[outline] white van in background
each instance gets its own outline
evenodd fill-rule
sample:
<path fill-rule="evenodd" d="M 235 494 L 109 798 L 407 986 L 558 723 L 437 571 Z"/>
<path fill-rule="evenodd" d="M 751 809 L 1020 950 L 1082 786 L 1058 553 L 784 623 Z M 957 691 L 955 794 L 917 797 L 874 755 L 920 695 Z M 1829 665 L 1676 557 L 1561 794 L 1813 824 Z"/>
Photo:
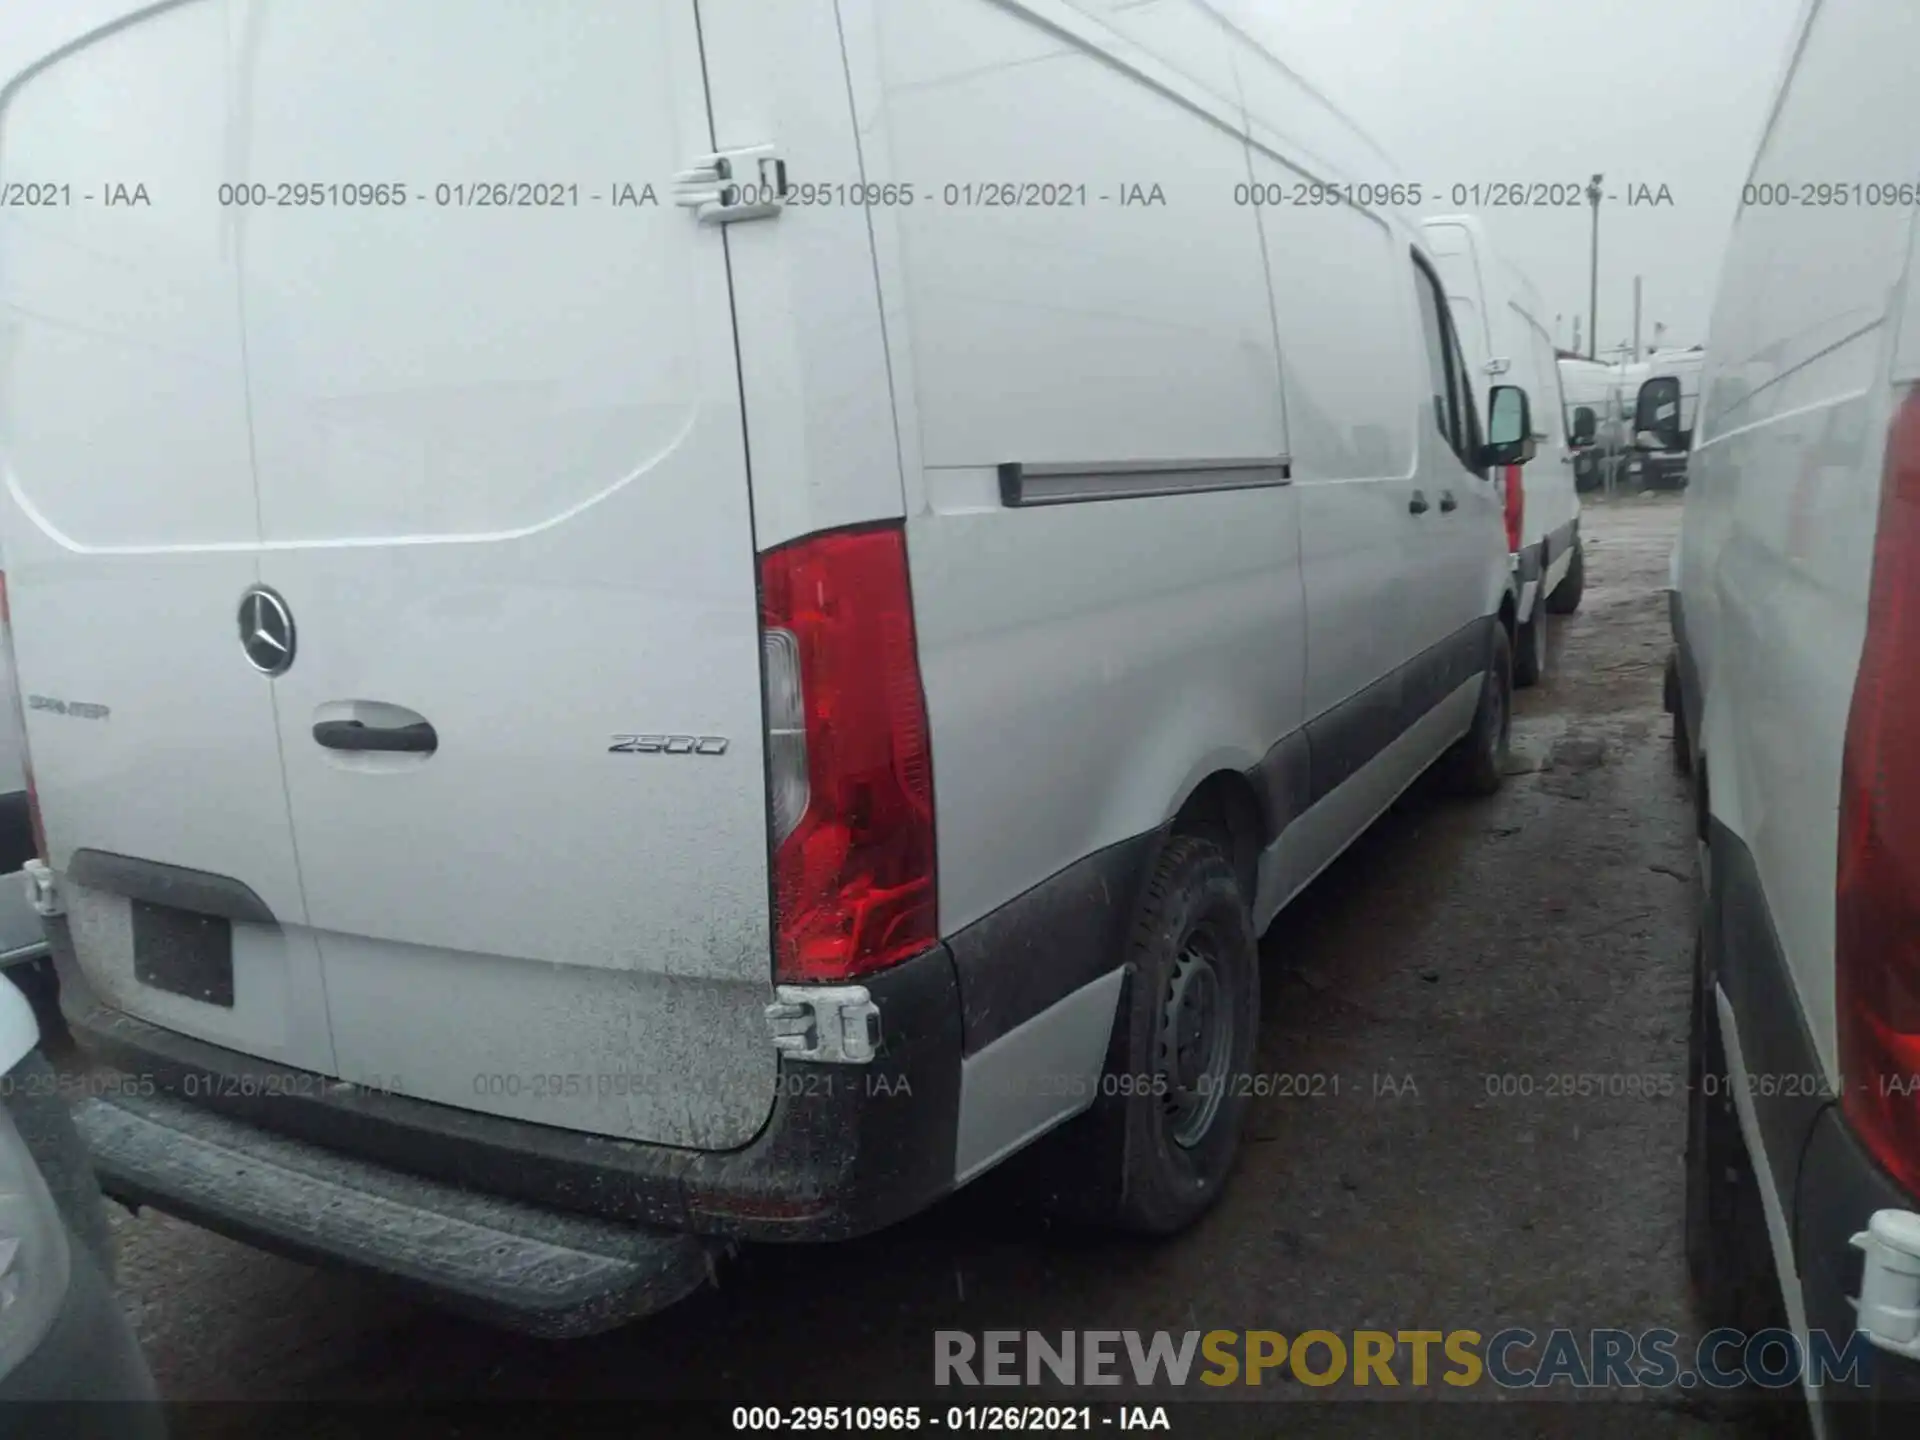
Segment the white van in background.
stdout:
<path fill-rule="evenodd" d="M 1580 510 L 1557 354 L 1541 302 L 1531 282 L 1494 248 L 1482 218 L 1464 214 L 1425 219 L 1422 229 L 1448 292 L 1470 369 L 1482 395 L 1493 385 L 1515 385 L 1530 395 L 1538 460 L 1523 470 L 1513 466 L 1504 477 L 1505 519 L 1519 587 L 1519 628 L 1514 667 L 1516 686 L 1533 685 L 1547 667 L 1547 612 L 1570 614 L 1579 606 L 1584 584 L 1584 562 L 1579 531 Z"/>
<path fill-rule="evenodd" d="M 1634 437 L 1639 451 L 1637 473 L 1643 487 L 1653 489 L 1678 489 L 1687 485 L 1688 455 L 1692 447 L 1705 353 L 1702 346 L 1656 352 L 1646 364 L 1634 393 Z M 1661 410 L 1669 404 L 1677 408 L 1678 421 L 1676 430 Z"/>
<path fill-rule="evenodd" d="M 1616 368 L 1600 361 L 1560 356 L 1557 361 L 1566 408 L 1566 432 L 1573 459 L 1576 490 L 1584 491 L 1602 487 L 1608 482 L 1610 470 L 1624 454 L 1621 388 Z"/>
<path fill-rule="evenodd" d="M 1074 1212 L 1151 1233 L 1180 1229 L 1217 1200 L 1236 1155 L 1260 1010 L 1256 935 L 1435 762 L 1466 792 L 1499 785 L 1517 604 L 1494 473 L 1527 462 L 1560 406 L 1471 376 L 1419 232 L 1386 211 L 1287 203 L 1296 186 L 1377 180 L 1386 162 L 1324 99 L 1198 2 L 1129 7 L 1047 0 L 799 0 L 768 7 L 565 0 L 259 0 L 238 37 L 217 5 L 158 6 L 50 58 L 0 92 L 0 173 L 146 176 L 153 208 L 0 211 L 0 298 L 9 331 L 3 536 L 16 657 L 49 849 L 34 872 L 75 1037 L 143 1082 L 98 1093 L 79 1113 L 109 1192 L 307 1257 L 368 1267 L 499 1322 L 557 1336 L 606 1328 L 687 1294 L 734 1241 L 846 1238 L 912 1214 L 1054 1130 L 1051 1198 Z M 352 204 L 255 205 L 313 177 L 358 177 Z M 545 189 L 469 191 L 472 177 L 550 177 Z"/>

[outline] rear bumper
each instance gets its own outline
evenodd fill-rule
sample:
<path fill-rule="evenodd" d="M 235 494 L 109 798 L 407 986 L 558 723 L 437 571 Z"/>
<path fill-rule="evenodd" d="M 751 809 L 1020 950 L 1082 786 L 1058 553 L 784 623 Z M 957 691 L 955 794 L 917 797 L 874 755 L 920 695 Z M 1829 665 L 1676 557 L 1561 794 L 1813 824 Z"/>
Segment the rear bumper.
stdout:
<path fill-rule="evenodd" d="M 1644 454 L 1640 459 L 1639 477 L 1643 486 L 1647 488 L 1679 488 L 1686 483 L 1688 455 L 1681 453 L 1655 453 Z"/>
<path fill-rule="evenodd" d="M 578 1217 L 487 1197 L 287 1139 L 166 1096 L 141 1096 L 136 1086 L 80 1105 L 75 1116 L 106 1192 L 128 1203 L 148 1203 L 219 1232 L 295 1258 L 365 1270 L 485 1321 L 550 1339 L 595 1334 L 671 1304 L 697 1288 L 708 1276 L 712 1243 L 691 1236 Z"/>
<path fill-rule="evenodd" d="M 953 960 L 945 945 L 863 981 L 881 1012 L 880 1051 L 868 1065 L 802 1063 L 782 1057 L 773 1111 L 759 1136 L 738 1151 L 702 1152 L 589 1135 L 382 1093 L 240 1054 L 141 1021 L 100 1004 L 75 966 L 61 920 L 48 927 L 60 978 L 62 1008 L 74 1037 L 97 1063 L 122 1075 L 111 1109 L 89 1117 L 91 1134 L 112 1120 L 126 1139 L 127 1155 L 102 1157 L 103 1186 L 111 1193 L 238 1233 L 247 1217 L 218 1212 L 203 1175 L 172 1172 L 148 1159 L 157 1125 L 185 1132 L 192 1114 L 239 1125 L 196 1153 L 210 1166 L 225 1148 L 255 1149 L 287 1142 L 319 1152 L 285 1157 L 294 1170 L 332 1157 L 348 1188 L 372 1194 L 377 1171 L 553 1212 L 664 1232 L 756 1241 L 831 1240 L 867 1233 L 920 1210 L 954 1186 L 962 1052 L 962 1011 Z M 395 1268 L 406 1257 L 376 1254 L 377 1237 L 366 1237 L 358 1257 L 337 1246 L 328 1254 L 365 1268 Z M 93 1093 L 116 1093 L 105 1079 Z"/>
<path fill-rule="evenodd" d="M 1849 1245 L 1850 1236 L 1865 1229 L 1874 1210 L 1885 1208 L 1920 1210 L 1920 1197 L 1908 1194 L 1879 1168 L 1853 1134 L 1838 1106 L 1828 1105 L 1815 1123 L 1801 1163 L 1795 1209 L 1795 1240 L 1808 1326 L 1843 1341 L 1855 1332 L 1853 1300 L 1859 1293 L 1863 1254 Z M 1839 1440 L 1888 1440 L 1920 1434 L 1920 1363 L 1879 1349 L 1865 1348 L 1860 1384 L 1831 1384 L 1822 1391 L 1829 1434 Z"/>

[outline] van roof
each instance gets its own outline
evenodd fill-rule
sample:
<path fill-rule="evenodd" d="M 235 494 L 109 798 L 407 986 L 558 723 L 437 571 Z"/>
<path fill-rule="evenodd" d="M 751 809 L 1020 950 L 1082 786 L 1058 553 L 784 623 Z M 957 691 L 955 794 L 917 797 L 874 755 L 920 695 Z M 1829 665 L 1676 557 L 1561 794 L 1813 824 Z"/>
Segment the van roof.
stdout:
<path fill-rule="evenodd" d="M 1189 6 L 1214 18 L 1243 51 L 1277 70 L 1286 81 L 1315 103 L 1354 148 L 1365 150 L 1370 164 L 1355 164 L 1356 156 L 1336 155 L 1327 157 L 1348 172 L 1344 178 L 1354 178 L 1364 172 L 1366 179 L 1391 180 L 1399 177 L 1402 168 L 1375 138 L 1304 75 L 1246 29 L 1229 11 L 1229 7 L 1245 14 L 1256 13 L 1242 0 L 1184 0 Z M 1290 128 L 1282 125 L 1278 116 L 1263 113 L 1254 94 L 1246 97 L 1247 108 L 1255 119 L 1277 133 L 1291 136 Z M 1155 54 L 1162 62 L 1177 66 L 1177 60 L 1169 55 Z M 1384 163 L 1392 173 L 1381 175 L 1374 166 Z"/>
<path fill-rule="evenodd" d="M 1471 213 L 1459 213 L 1424 218 L 1419 222 L 1423 230 L 1444 225 L 1461 227 L 1471 235 L 1483 263 L 1494 272 L 1488 279 L 1497 279 L 1505 288 L 1507 302 L 1514 303 L 1544 329 L 1544 305 L 1539 291 L 1529 275 L 1510 258 L 1493 238 L 1489 228 L 1482 217 Z"/>

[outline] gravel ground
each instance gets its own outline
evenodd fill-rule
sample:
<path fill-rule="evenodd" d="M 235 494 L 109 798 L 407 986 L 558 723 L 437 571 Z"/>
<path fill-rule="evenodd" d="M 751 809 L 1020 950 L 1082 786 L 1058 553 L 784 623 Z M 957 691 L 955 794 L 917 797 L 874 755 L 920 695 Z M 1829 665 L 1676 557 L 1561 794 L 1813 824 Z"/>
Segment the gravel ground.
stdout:
<path fill-rule="evenodd" d="M 846 1245 L 753 1250 L 720 1271 L 720 1284 L 653 1320 L 588 1342 L 551 1346 L 496 1333 L 395 1299 L 370 1282 L 277 1259 L 155 1213 L 116 1216 L 125 1296 L 164 1392 L 178 1400 L 560 1399 L 777 1401 L 957 1397 L 930 1389 L 935 1329 L 1319 1329 L 1671 1327 L 1692 1336 L 1681 1249 L 1684 1084 L 1693 861 L 1684 784 L 1672 769 L 1660 688 L 1668 635 L 1663 583 L 1680 511 L 1674 496 L 1587 504 L 1587 597 L 1578 615 L 1555 622 L 1548 680 L 1517 698 L 1511 775 L 1499 797 L 1465 804 L 1415 790 L 1280 919 L 1266 938 L 1261 1073 L 1322 1076 L 1319 1096 L 1258 1101 L 1236 1180 L 1217 1212 L 1177 1241 L 1147 1245 L 1052 1231 L 1011 1211 L 990 1186 L 880 1235 Z M 1733 1435 L 1757 1428 L 1736 1403 L 1675 1391 L 1632 1405 L 1582 1406 L 1583 1427 L 1608 1411 L 1633 1436 Z M 1386 1415 L 1352 1388 L 1271 1384 L 1236 1399 L 1312 1401 L 1315 1421 L 1411 1431 L 1415 1411 Z M 321 1434 L 322 1422 L 277 1406 L 195 1412 L 197 1428 L 236 1434 Z M 1485 1434 L 1485 1385 L 1419 1412 L 1429 1434 L 1440 1411 L 1474 1419 L 1462 1433 Z M 1576 1417 L 1565 1401 L 1523 1433 L 1564 1434 Z"/>

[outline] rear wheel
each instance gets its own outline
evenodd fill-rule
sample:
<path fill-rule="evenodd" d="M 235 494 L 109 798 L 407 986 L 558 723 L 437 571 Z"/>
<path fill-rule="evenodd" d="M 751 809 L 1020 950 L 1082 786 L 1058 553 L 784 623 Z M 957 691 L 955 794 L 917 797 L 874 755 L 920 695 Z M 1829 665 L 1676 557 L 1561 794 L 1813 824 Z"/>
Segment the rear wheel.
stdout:
<path fill-rule="evenodd" d="M 1583 544 L 1576 537 L 1568 569 L 1560 582 L 1546 599 L 1546 609 L 1552 614 L 1565 615 L 1574 613 L 1580 605 L 1584 589 L 1584 565 Z"/>
<path fill-rule="evenodd" d="M 1496 620 L 1493 629 L 1493 646 L 1472 728 L 1441 761 L 1449 787 L 1460 793 L 1478 796 L 1491 795 L 1501 787 L 1511 723 L 1512 647 L 1505 624 Z"/>
<path fill-rule="evenodd" d="M 1677 652 L 1669 650 L 1663 682 L 1663 705 L 1671 717 L 1671 737 L 1673 761 L 1676 771 L 1682 775 L 1689 775 L 1692 770 L 1690 739 L 1687 729 L 1679 677 Z"/>
<path fill-rule="evenodd" d="M 1228 855 L 1211 839 L 1176 834 L 1168 841 L 1147 881 L 1129 946 L 1127 986 L 1100 1104 L 1117 1110 L 1095 1164 L 1109 1179 L 1098 1187 L 1112 1202 L 1093 1218 L 1125 1230 L 1168 1235 L 1190 1226 L 1218 1200 L 1237 1154 L 1249 1096 L 1241 1080 L 1251 1065 L 1258 1029 L 1260 997 L 1257 946 L 1249 901 Z"/>

